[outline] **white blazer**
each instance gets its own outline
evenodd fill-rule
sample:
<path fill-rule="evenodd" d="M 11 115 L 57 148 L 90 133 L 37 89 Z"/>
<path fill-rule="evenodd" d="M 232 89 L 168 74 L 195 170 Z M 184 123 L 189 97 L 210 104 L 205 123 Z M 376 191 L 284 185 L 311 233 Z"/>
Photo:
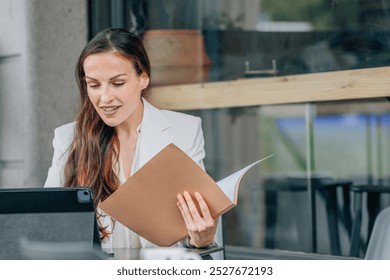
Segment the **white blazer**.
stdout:
<path fill-rule="evenodd" d="M 165 147 L 169 144 L 173 143 L 185 152 L 204 169 L 203 160 L 205 156 L 203 131 L 202 130 L 200 118 L 177 112 L 165 110 L 160 110 L 154 107 L 143 98 L 144 110 L 141 126 L 141 130 L 137 144 L 138 160 L 134 173 Z M 48 175 L 45 183 L 45 187 L 62 187 L 64 184 L 64 168 L 67 158 L 67 151 L 74 137 L 75 123 L 74 122 L 62 126 L 55 129 L 53 143 L 54 151 L 52 164 L 48 171 Z M 141 237 L 140 240 L 142 247 L 153 247 L 154 245 Z M 108 241 L 104 247 L 112 247 L 112 241 Z M 120 179 L 121 183 L 124 183 L 124 177 L 117 174 Z"/>

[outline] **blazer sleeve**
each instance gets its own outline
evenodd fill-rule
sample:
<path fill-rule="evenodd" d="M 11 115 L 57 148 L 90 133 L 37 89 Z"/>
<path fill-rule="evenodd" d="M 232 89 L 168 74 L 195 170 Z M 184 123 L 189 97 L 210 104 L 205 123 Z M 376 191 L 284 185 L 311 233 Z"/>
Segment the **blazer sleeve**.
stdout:
<path fill-rule="evenodd" d="M 73 129 L 73 125 L 66 125 L 55 129 L 53 142 L 52 142 L 54 150 L 53 155 L 51 166 L 48 170 L 47 178 L 45 182 L 44 187 L 64 187 L 64 168 L 67 160 L 68 150 L 74 136 Z"/>

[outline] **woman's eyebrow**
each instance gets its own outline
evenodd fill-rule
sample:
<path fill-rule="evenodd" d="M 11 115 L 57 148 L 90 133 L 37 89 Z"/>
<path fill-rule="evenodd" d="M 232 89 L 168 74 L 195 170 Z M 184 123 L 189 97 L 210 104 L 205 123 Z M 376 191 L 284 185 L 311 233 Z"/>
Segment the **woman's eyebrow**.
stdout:
<path fill-rule="evenodd" d="M 126 75 L 128 74 L 125 73 L 116 75 L 115 76 L 110 78 L 109 80 L 112 80 L 117 78 L 121 76 L 128 76 Z M 91 80 L 98 81 L 97 79 L 87 76 L 85 76 L 85 79 L 89 79 Z"/>
<path fill-rule="evenodd" d="M 87 76 L 85 76 L 85 79 L 89 79 L 92 80 L 97 81 L 97 79 Z"/>
<path fill-rule="evenodd" d="M 126 73 L 120 74 L 119 74 L 109 79 L 112 80 L 124 75 L 127 76 L 127 74 Z"/>

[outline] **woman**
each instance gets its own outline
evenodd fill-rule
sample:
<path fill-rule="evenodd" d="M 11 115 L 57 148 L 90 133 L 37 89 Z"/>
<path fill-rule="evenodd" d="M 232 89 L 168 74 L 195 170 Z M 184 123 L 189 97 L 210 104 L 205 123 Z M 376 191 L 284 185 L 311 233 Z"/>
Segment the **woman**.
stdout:
<path fill-rule="evenodd" d="M 76 77 L 80 94 L 80 107 L 76 121 L 57 128 L 53 142 L 54 152 L 53 159 L 45 185 L 55 187 L 86 186 L 94 190 L 94 202 L 97 209 L 103 248 L 148 247 L 155 246 L 103 213 L 97 206 L 103 201 L 133 174 L 169 143 L 173 143 L 184 151 L 203 168 L 203 159 L 205 155 L 203 134 L 200 119 L 189 115 L 155 108 L 144 99 L 150 88 L 151 69 L 148 57 L 140 38 L 123 29 L 106 29 L 97 34 L 86 46 L 80 55 L 76 68 Z M 190 195 L 185 192 L 178 195 L 178 205 L 188 230 L 189 238 L 179 243 L 185 246 L 204 247 L 213 244 L 217 223 L 211 216 L 207 206 L 200 194 L 196 193 L 195 198 L 203 210 L 199 213 Z"/>

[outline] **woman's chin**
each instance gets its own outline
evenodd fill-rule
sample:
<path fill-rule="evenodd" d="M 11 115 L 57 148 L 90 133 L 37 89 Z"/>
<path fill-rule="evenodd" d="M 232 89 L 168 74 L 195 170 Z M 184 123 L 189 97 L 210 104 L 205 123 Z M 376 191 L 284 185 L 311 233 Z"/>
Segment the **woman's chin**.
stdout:
<path fill-rule="evenodd" d="M 103 121 L 107 126 L 114 127 L 118 126 L 119 123 L 116 121 L 107 120 L 103 119 Z"/>

